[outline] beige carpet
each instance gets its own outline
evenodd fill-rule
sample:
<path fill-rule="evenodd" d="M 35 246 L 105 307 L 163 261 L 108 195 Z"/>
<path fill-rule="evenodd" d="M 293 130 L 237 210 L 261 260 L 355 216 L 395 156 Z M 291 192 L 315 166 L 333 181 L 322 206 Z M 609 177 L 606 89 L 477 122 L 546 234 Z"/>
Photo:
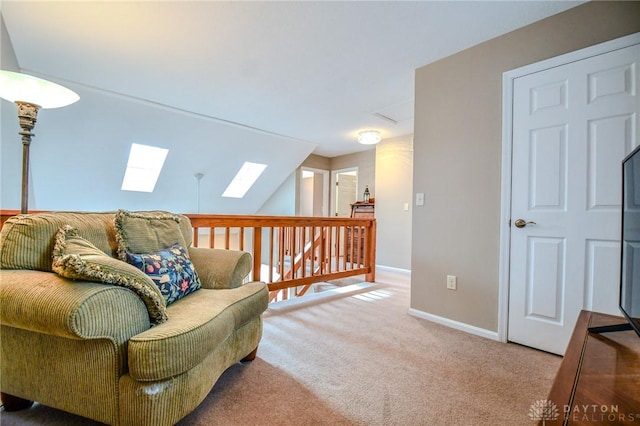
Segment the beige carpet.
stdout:
<path fill-rule="evenodd" d="M 555 356 L 516 345 L 500 343 L 447 328 L 409 315 L 409 280 L 407 276 L 380 272 L 376 286 L 356 293 L 332 296 L 309 303 L 271 309 L 265 315 L 264 335 L 256 360 L 248 364 L 238 364 L 228 369 L 199 408 L 181 421 L 180 425 L 481 425 L 523 425 L 534 424 L 527 418 L 531 404 L 546 397 L 561 359 Z M 96 423 L 36 404 L 31 410 L 14 413 L 1 413 L 1 425 L 87 425 Z"/>

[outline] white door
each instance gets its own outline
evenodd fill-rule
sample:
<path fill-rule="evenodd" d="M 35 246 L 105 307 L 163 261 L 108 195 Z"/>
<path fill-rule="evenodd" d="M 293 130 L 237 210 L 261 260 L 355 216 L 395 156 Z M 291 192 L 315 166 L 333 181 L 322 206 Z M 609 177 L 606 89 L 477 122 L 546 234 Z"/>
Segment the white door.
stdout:
<path fill-rule="evenodd" d="M 558 354 L 564 353 L 580 310 L 585 309 L 620 315 L 618 311 L 621 161 L 638 143 L 640 128 L 640 101 L 638 95 L 640 88 L 640 44 L 514 79 L 513 92 L 512 178 L 508 340 Z M 518 218 L 530 223 L 521 228 L 514 226 Z"/>
<path fill-rule="evenodd" d="M 350 217 L 351 213 L 351 205 L 357 201 L 357 197 L 356 193 L 357 189 L 357 171 L 337 172 L 335 176 L 336 188 L 335 217 Z"/>

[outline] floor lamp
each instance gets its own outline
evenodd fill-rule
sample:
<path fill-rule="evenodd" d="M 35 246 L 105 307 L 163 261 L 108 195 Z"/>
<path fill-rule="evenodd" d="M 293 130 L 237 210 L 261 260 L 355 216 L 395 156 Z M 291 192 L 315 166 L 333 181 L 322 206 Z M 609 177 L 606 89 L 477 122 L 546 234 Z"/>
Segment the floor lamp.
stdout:
<path fill-rule="evenodd" d="M 0 97 L 16 104 L 23 147 L 21 214 L 27 214 L 28 208 L 29 152 L 32 136 L 36 136 L 31 132 L 35 125 L 39 109 L 57 108 L 69 105 L 77 101 L 79 97 L 76 93 L 66 88 L 51 82 L 25 74 L 3 70 L 0 70 Z"/>

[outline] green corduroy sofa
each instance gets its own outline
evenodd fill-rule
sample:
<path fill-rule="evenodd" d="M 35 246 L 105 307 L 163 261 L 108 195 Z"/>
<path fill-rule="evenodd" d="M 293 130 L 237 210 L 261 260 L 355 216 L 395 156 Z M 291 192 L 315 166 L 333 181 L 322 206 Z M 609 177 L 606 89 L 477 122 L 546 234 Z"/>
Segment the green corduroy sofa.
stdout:
<path fill-rule="evenodd" d="M 162 317 L 150 311 L 151 304 L 130 288 L 117 284 L 66 278 L 53 271 L 52 259 L 62 227 L 72 227 L 81 240 L 105 253 L 109 262 L 120 262 L 114 218 L 118 212 L 100 213 L 57 212 L 14 216 L 7 221 L 0 232 L 0 363 L 1 367 L 0 386 L 5 410 L 28 408 L 33 401 L 111 425 L 172 425 L 196 408 L 208 394 L 221 374 L 233 364 L 254 359 L 262 333 L 262 314 L 268 306 L 268 290 L 264 283 L 254 282 L 243 283 L 251 268 L 251 256 L 246 252 L 192 247 L 192 228 L 187 216 L 176 215 L 180 232 L 188 249 L 188 255 L 201 281 L 201 288 L 168 305 Z M 151 223 L 150 239 L 155 234 L 164 235 L 164 231 Z"/>

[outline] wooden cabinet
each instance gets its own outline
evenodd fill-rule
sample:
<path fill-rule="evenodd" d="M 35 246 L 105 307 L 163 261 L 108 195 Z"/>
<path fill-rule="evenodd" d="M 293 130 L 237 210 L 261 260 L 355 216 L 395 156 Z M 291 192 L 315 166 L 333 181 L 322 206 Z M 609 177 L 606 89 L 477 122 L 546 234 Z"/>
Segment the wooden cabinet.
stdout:
<path fill-rule="evenodd" d="M 351 218 L 371 218 L 375 217 L 375 203 L 367 203 L 359 202 L 357 203 L 351 204 L 352 209 L 351 212 Z"/>
<path fill-rule="evenodd" d="M 583 310 L 578 319 L 571 339 L 549 395 L 548 402 L 556 405 L 558 412 L 557 418 L 552 412 L 538 419 L 540 424 L 553 425 L 635 424 L 640 424 L 640 337 L 633 331 L 622 331 L 609 333 L 595 334 L 588 331 L 589 327 L 612 325 L 626 322 L 623 318 Z"/>
<path fill-rule="evenodd" d="M 358 227 L 352 228 L 346 228 L 345 243 L 345 253 L 347 262 L 351 262 L 364 263 L 364 235 Z M 351 218 L 375 218 L 375 203 L 370 203 L 358 202 L 351 205 Z M 353 261 L 352 258 L 352 252 L 353 254 Z"/>

